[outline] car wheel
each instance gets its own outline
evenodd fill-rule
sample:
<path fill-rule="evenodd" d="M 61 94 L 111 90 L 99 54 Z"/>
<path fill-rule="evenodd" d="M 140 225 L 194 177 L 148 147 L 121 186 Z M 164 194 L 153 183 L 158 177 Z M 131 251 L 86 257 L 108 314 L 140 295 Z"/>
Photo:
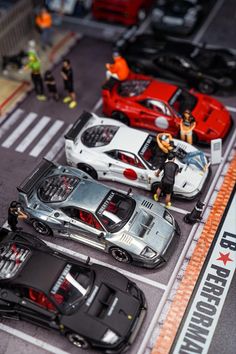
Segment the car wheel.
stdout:
<path fill-rule="evenodd" d="M 88 349 L 89 347 L 89 343 L 81 336 L 75 333 L 68 333 L 66 336 L 70 343 L 79 348 L 84 349 Z"/>
<path fill-rule="evenodd" d="M 199 83 L 198 87 L 200 92 L 206 94 L 212 94 L 216 89 L 215 84 L 210 80 L 206 79 L 199 82 Z"/>
<path fill-rule="evenodd" d="M 160 183 L 158 182 L 156 182 L 152 184 L 151 187 L 151 192 L 154 194 L 159 186 L 160 186 Z"/>
<path fill-rule="evenodd" d="M 77 168 L 85 172 L 89 175 L 94 179 L 98 179 L 98 176 L 96 170 L 92 167 L 86 164 L 79 164 L 78 163 Z"/>
<path fill-rule="evenodd" d="M 130 263 L 132 260 L 131 256 L 124 250 L 118 247 L 114 247 L 110 249 L 110 252 L 113 258 L 122 263 Z"/>
<path fill-rule="evenodd" d="M 36 231 L 42 235 L 43 235 L 47 236 L 52 235 L 52 230 L 44 223 L 38 220 L 34 220 L 36 219 L 32 220 L 32 225 L 35 230 Z"/>
<path fill-rule="evenodd" d="M 128 117 L 126 115 L 119 111 L 113 111 L 111 117 L 116 120 L 129 126 L 130 125 Z"/>

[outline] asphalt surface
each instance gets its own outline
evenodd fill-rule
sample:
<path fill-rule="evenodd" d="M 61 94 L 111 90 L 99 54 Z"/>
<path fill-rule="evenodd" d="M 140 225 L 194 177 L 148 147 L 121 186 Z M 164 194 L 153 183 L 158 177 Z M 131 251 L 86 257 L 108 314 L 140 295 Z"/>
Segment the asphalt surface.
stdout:
<path fill-rule="evenodd" d="M 78 108 L 71 110 L 61 102 L 48 101 L 40 103 L 36 100 L 34 93 L 30 93 L 26 99 L 10 117 L 0 126 L 0 148 L 1 164 L 0 187 L 1 192 L 0 209 L 1 225 L 5 222 L 10 201 L 17 198 L 16 188 L 41 160 L 43 156 L 49 156 L 54 160 L 62 164 L 66 163 L 63 147 L 63 136 L 65 132 L 84 110 L 92 111 L 97 106 L 96 113 L 101 114 L 101 107 L 98 103 L 101 96 L 101 86 L 105 79 L 105 71 L 104 64 L 111 61 L 112 43 L 104 24 L 104 31 L 100 30 L 101 38 L 100 40 L 98 30 L 82 28 L 84 35 L 68 55 L 72 63 L 75 77 L 75 89 L 78 99 Z M 182 234 L 177 247 L 168 263 L 162 268 L 158 270 L 148 270 L 120 264 L 107 255 L 75 242 L 60 239 L 44 238 L 49 242 L 80 258 L 90 256 L 92 260 L 115 268 L 134 280 L 146 294 L 148 305 L 147 317 L 136 341 L 128 352 L 134 354 L 141 354 L 140 350 L 144 347 L 148 353 L 151 345 L 147 334 L 152 332 L 154 314 L 161 310 L 161 303 L 169 290 L 173 276 L 180 260 L 185 258 L 183 251 L 187 242 L 193 237 L 193 228 L 182 221 L 184 213 L 191 211 L 196 202 L 188 202 L 177 200 L 173 203 L 174 208 L 172 213 L 180 225 Z M 57 334 L 24 322 L 19 322 L 12 320 L 3 320 L 0 324 L 0 354 L 17 352 L 21 354 L 32 353 L 42 354 L 50 352 L 57 353 L 82 353 L 83 351 L 74 348 L 62 337 Z M 212 11 L 214 16 L 205 21 L 196 34 L 193 34 L 192 39 L 203 41 L 236 49 L 234 34 L 231 29 L 235 27 L 235 4 L 233 0 L 218 0 L 215 5 L 217 11 Z M 232 328 L 235 328 L 235 302 L 233 302 L 235 291 L 235 276 L 225 304 L 226 311 L 220 320 L 213 339 L 215 352 L 211 348 L 209 352 L 218 354 L 225 353 L 230 354 L 235 352 L 236 343 Z M 28 142 L 32 133 L 32 127 L 41 122 L 44 117 L 48 117 L 47 124 L 32 141 L 23 152 L 19 152 L 25 138 Z M 203 201 L 207 198 L 209 203 L 214 190 L 210 189 L 220 166 L 213 166 L 211 177 L 201 197 Z M 236 124 L 236 111 L 235 96 L 224 96 L 219 99 L 230 108 L 233 120 Z M 54 71 L 61 97 L 64 95 L 59 64 Z M 226 152 L 235 130 L 235 124 L 223 145 L 223 155 Z M 29 125 L 22 128 L 22 134 L 18 133 L 21 122 L 30 115 Z M 48 139 L 40 150 L 39 142 L 45 135 Z M 151 196 L 148 192 L 133 188 L 133 192 Z M 114 36 L 119 34 L 121 30 L 119 25 L 114 30 Z M 128 186 L 115 184 L 119 188 L 128 190 Z M 25 229 L 35 234 L 32 228 L 26 225 Z M 226 333 L 232 333 L 230 341 L 227 340 Z M 69 26 L 80 30 L 79 26 L 71 24 Z M 46 135 L 51 128 L 51 135 Z M 32 119 L 32 113 L 37 115 Z M 208 154 L 210 149 L 204 149 Z M 95 32 L 94 37 L 90 36 Z"/>

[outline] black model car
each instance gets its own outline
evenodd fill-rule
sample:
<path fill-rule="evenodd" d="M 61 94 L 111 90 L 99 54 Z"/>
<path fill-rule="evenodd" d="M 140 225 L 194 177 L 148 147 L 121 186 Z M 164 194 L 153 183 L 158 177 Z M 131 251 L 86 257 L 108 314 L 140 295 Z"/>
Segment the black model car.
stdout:
<path fill-rule="evenodd" d="M 45 243 L 34 236 L 23 232 L 10 232 L 5 229 L 0 229 L 0 317 L 12 318 L 21 320 L 25 320 L 40 326 L 55 330 L 67 337 L 72 344 L 79 348 L 86 349 L 90 347 L 101 350 L 105 353 L 119 353 L 126 349 L 134 340 L 143 321 L 146 312 L 145 297 L 141 290 L 132 282 L 118 272 L 100 265 L 84 263 L 50 249 Z"/>
<path fill-rule="evenodd" d="M 197 88 L 201 93 L 210 94 L 218 90 L 224 91 L 234 88 L 236 80 L 236 55 L 230 50 L 218 47 L 214 47 L 203 44 L 194 44 L 187 41 L 177 39 L 162 37 L 157 38 L 150 34 L 144 34 L 132 37 L 132 32 L 130 37 L 126 36 L 119 39 L 116 45 L 116 50 L 119 50 L 126 59 L 130 67 L 133 71 L 164 78 L 180 82 L 187 83 L 189 86 Z"/>
<path fill-rule="evenodd" d="M 196 27 L 200 21 L 203 14 L 203 7 L 200 0 L 157 0 L 152 11 L 151 18 L 151 24 L 154 31 L 159 33 L 161 31 L 167 33 L 175 34 L 180 35 L 189 35 Z M 207 3 L 207 0 L 203 1 Z"/>

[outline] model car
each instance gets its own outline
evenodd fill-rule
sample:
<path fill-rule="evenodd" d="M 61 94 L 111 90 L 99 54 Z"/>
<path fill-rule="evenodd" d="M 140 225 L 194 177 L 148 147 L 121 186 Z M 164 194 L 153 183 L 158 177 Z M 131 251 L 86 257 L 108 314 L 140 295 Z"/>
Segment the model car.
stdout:
<path fill-rule="evenodd" d="M 188 109 L 196 120 L 196 126 L 194 130 L 194 142 L 209 144 L 212 139 L 224 138 L 227 134 L 231 126 L 231 117 L 224 105 L 214 98 L 194 91 L 194 89 L 186 90 L 175 85 L 160 81 L 144 75 L 138 74 L 131 74 L 129 79 L 122 81 L 111 79 L 103 85 L 103 113 L 124 123 L 134 127 L 147 129 L 162 132 L 168 131 L 174 136 L 178 137 L 180 120 L 184 111 Z"/>
<path fill-rule="evenodd" d="M 111 22 L 118 22 L 125 25 L 132 25 L 142 20 L 146 17 L 146 11 L 150 6 L 153 1 L 154 0 L 98 0 L 93 0 L 92 11 L 94 18 L 99 20 L 103 20 Z"/>
<path fill-rule="evenodd" d="M 146 303 L 144 294 L 135 284 L 118 272 L 100 265 L 84 263 L 52 249 L 36 237 L 23 231 L 16 233 L 1 228 L 0 235 L 1 239 L 0 246 L 0 317 L 24 320 L 45 328 L 55 330 L 66 337 L 74 345 L 79 348 L 86 349 L 92 348 L 99 349 L 104 353 L 119 353 L 126 349 L 134 340 L 145 317 L 146 311 Z"/>
<path fill-rule="evenodd" d="M 65 135 L 65 148 L 67 163 L 88 173 L 94 178 L 116 181 L 155 192 L 161 180 L 162 176 L 156 177 L 155 172 L 166 162 L 166 155 L 159 147 L 156 140 L 156 136 L 140 130 L 133 129 L 115 120 L 106 118 L 102 118 L 88 112 L 84 112 L 74 124 L 69 132 Z M 176 162 L 179 166 L 181 172 L 177 174 L 174 186 L 174 195 L 182 198 L 191 199 L 195 198 L 201 191 L 207 179 L 209 171 L 207 170 L 203 173 L 201 168 L 193 165 L 186 165 L 183 160 L 187 153 L 199 151 L 195 147 L 180 140 L 174 140 L 176 158 Z M 207 160 L 204 156 L 204 165 L 207 165 Z"/>
<path fill-rule="evenodd" d="M 19 199 L 25 211 L 29 216 L 29 220 L 36 231 L 43 235 L 54 235 L 78 241 L 87 245 L 111 254 L 118 262 L 129 263 L 149 268 L 154 268 L 164 264 L 171 254 L 171 245 L 177 242 L 180 231 L 176 222 L 171 214 L 164 207 L 148 198 L 112 189 L 95 181 L 83 171 L 67 166 L 56 165 L 50 161 L 44 160 L 40 164 L 18 189 L 19 193 Z"/>
<path fill-rule="evenodd" d="M 236 79 L 236 56 L 232 51 L 218 47 L 211 47 L 204 44 L 196 44 L 178 39 L 172 39 L 161 36 L 155 37 L 150 34 L 142 34 L 142 35 L 130 37 L 126 36 L 118 40 L 116 50 L 120 51 L 122 55 L 127 61 L 129 66 L 133 71 L 146 74 L 186 83 L 191 87 L 197 88 L 200 92 L 210 94 L 219 90 L 227 90 L 235 87 Z"/>
<path fill-rule="evenodd" d="M 189 35 L 195 28 L 198 24 L 200 20 L 203 13 L 203 8 L 199 1 L 185 0 L 157 0 L 152 11 L 151 19 L 151 23 L 152 27 L 155 32 L 159 32 L 161 31 L 173 34 L 182 35 Z"/>

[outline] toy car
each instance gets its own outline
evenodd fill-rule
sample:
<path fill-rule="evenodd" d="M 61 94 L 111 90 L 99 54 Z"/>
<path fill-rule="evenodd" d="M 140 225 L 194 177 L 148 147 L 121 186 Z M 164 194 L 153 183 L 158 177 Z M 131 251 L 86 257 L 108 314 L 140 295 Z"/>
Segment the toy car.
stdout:
<path fill-rule="evenodd" d="M 225 138 L 232 124 L 230 115 L 224 105 L 214 98 L 197 92 L 192 89 L 188 91 L 175 85 L 160 81 L 144 75 L 138 74 L 131 74 L 129 79 L 121 82 L 117 80 L 111 79 L 104 84 L 102 93 L 103 101 L 103 112 L 104 114 L 134 127 L 152 130 L 159 132 L 163 132 L 167 131 L 176 137 L 178 136 L 180 120 L 184 111 L 187 109 L 191 112 L 196 121 L 196 126 L 193 133 L 195 142 L 210 144 L 211 139 Z"/>
<path fill-rule="evenodd" d="M 94 17 L 99 20 L 103 20 L 113 22 L 118 22 L 124 25 L 132 25 L 142 20 L 146 17 L 146 11 L 150 6 L 153 1 L 154 0 L 98 0 L 93 0 L 92 13 Z"/>
<path fill-rule="evenodd" d="M 129 263 L 149 268 L 155 268 L 165 263 L 172 252 L 170 246 L 178 241 L 179 228 L 173 217 L 164 207 L 148 198 L 137 195 L 132 195 L 112 189 L 95 181 L 87 174 L 75 168 L 58 165 L 44 159 L 40 164 L 18 189 L 20 202 L 29 216 L 29 220 L 36 231 L 43 235 L 55 235 L 74 240 L 111 254 L 118 262 Z"/>
<path fill-rule="evenodd" d="M 236 81 L 236 56 L 232 51 L 218 47 L 211 47 L 204 44 L 196 44 L 178 39 L 171 39 L 159 36 L 155 37 L 150 34 L 142 34 L 142 35 L 130 37 L 126 36 L 118 40 L 116 50 L 118 50 L 127 61 L 130 68 L 135 72 L 161 77 L 187 84 L 191 87 L 197 88 L 200 92 L 208 94 L 221 90 L 228 90 L 234 88 Z"/>
<path fill-rule="evenodd" d="M 156 177 L 155 172 L 159 168 L 165 163 L 167 156 L 158 146 L 155 136 L 139 130 L 133 129 L 115 120 L 106 118 L 101 118 L 85 111 L 81 116 L 74 124 L 69 132 L 65 135 L 65 151 L 68 164 L 79 168 L 91 175 L 94 178 L 116 181 L 155 192 L 162 176 Z M 184 156 L 189 152 L 197 152 L 198 150 L 191 145 L 180 140 L 174 140 L 175 146 L 176 162 L 179 166 L 181 173 L 178 173 L 175 179 L 173 195 L 187 199 L 193 199 L 200 193 L 207 178 L 209 171 L 203 173 L 201 168 L 191 165 L 187 166 L 183 161 Z M 207 164 L 207 160 L 204 156 L 204 164 Z"/>
<path fill-rule="evenodd" d="M 128 348 L 137 335 L 146 313 L 146 303 L 144 294 L 135 284 L 118 272 L 100 265 L 84 263 L 59 252 L 51 249 L 42 241 L 30 234 L 23 232 L 14 233 L 2 228 L 0 234 L 0 318 L 4 317 L 28 321 L 38 326 L 54 330 L 65 336 L 75 347 L 83 349 L 95 348 L 100 350 L 104 353 L 119 353 Z"/>
<path fill-rule="evenodd" d="M 155 32 L 159 32 L 161 31 L 173 34 L 189 35 L 195 29 L 199 22 L 203 13 L 203 8 L 199 1 L 185 0 L 157 0 L 154 7 L 152 11 L 151 19 L 151 23 L 152 27 Z"/>

